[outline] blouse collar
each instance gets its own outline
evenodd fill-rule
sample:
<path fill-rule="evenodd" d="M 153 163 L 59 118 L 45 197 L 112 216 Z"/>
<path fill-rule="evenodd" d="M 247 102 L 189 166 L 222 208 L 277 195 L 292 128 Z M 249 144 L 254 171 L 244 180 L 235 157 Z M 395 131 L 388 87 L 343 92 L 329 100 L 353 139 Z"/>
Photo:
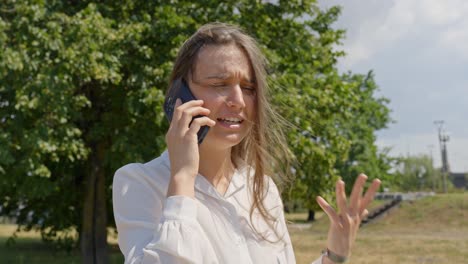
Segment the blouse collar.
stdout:
<path fill-rule="evenodd" d="M 224 200 L 240 191 L 245 187 L 246 179 L 247 179 L 246 174 L 246 169 L 244 163 L 240 168 L 236 168 L 230 182 L 227 190 L 223 197 L 216 189 L 205 177 L 200 174 L 197 175 L 195 182 L 195 189 L 202 193 L 203 193 L 219 200 Z M 160 155 L 164 162 L 170 169 L 170 161 L 167 149 Z"/>

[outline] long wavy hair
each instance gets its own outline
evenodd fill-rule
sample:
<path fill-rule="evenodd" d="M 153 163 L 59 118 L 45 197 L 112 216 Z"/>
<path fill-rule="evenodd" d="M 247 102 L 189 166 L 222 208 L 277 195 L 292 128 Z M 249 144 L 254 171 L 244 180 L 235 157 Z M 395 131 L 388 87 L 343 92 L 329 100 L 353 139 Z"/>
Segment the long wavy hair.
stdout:
<path fill-rule="evenodd" d="M 248 184 L 252 184 L 252 205 L 250 211 L 250 220 L 256 210 L 277 236 L 278 240 L 272 241 L 268 239 L 253 225 L 253 230 L 264 239 L 272 243 L 281 240 L 284 234 L 279 235 L 274 227 L 276 220 L 265 207 L 264 200 L 269 190 L 268 177 L 273 177 L 274 181 L 281 186 L 290 181 L 290 173 L 288 173 L 289 163 L 292 157 L 287 146 L 281 127 L 287 123 L 273 108 L 269 100 L 269 89 L 267 81 L 267 61 L 254 38 L 250 36 L 237 26 L 221 23 L 211 23 L 204 25 L 183 44 L 178 53 L 170 78 L 169 89 L 173 89 L 176 80 L 183 78 L 188 81 L 189 74 L 193 73 L 196 62 L 197 55 L 205 45 L 230 45 L 234 44 L 245 52 L 249 59 L 255 73 L 256 97 L 255 116 L 249 133 L 238 145 L 234 146 L 231 152 L 231 159 L 236 167 L 236 160 L 241 160 L 247 164 L 249 169 L 248 175 L 253 175 L 252 179 L 248 180 Z"/>

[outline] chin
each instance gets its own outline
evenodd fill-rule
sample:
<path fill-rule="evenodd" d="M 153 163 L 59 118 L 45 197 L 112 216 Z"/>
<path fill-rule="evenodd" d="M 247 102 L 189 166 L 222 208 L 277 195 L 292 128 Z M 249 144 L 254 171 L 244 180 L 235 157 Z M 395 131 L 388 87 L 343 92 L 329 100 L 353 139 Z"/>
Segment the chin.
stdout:
<path fill-rule="evenodd" d="M 210 135 L 213 137 L 208 137 L 205 139 L 206 143 L 212 144 L 218 148 L 230 148 L 235 146 L 239 144 L 245 137 L 245 135 L 235 134 L 231 134 L 227 135 L 220 136 L 216 135 Z"/>

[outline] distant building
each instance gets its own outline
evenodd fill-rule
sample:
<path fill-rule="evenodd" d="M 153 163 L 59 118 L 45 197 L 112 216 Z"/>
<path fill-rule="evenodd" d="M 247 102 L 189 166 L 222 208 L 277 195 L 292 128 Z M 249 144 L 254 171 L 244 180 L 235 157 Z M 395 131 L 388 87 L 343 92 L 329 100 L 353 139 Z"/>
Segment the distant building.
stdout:
<path fill-rule="evenodd" d="M 465 189 L 467 189 L 468 191 L 468 173 L 450 173 L 449 180 L 450 178 L 450 180 L 456 188 Z"/>

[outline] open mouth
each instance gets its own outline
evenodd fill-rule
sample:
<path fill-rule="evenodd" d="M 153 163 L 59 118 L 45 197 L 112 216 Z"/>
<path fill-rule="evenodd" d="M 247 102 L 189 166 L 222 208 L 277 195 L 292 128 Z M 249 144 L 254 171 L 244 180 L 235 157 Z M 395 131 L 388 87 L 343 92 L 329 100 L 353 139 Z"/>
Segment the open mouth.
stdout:
<path fill-rule="evenodd" d="M 240 124 L 245 120 L 238 118 L 219 118 L 217 119 L 220 123 L 221 122 L 228 124 Z"/>

